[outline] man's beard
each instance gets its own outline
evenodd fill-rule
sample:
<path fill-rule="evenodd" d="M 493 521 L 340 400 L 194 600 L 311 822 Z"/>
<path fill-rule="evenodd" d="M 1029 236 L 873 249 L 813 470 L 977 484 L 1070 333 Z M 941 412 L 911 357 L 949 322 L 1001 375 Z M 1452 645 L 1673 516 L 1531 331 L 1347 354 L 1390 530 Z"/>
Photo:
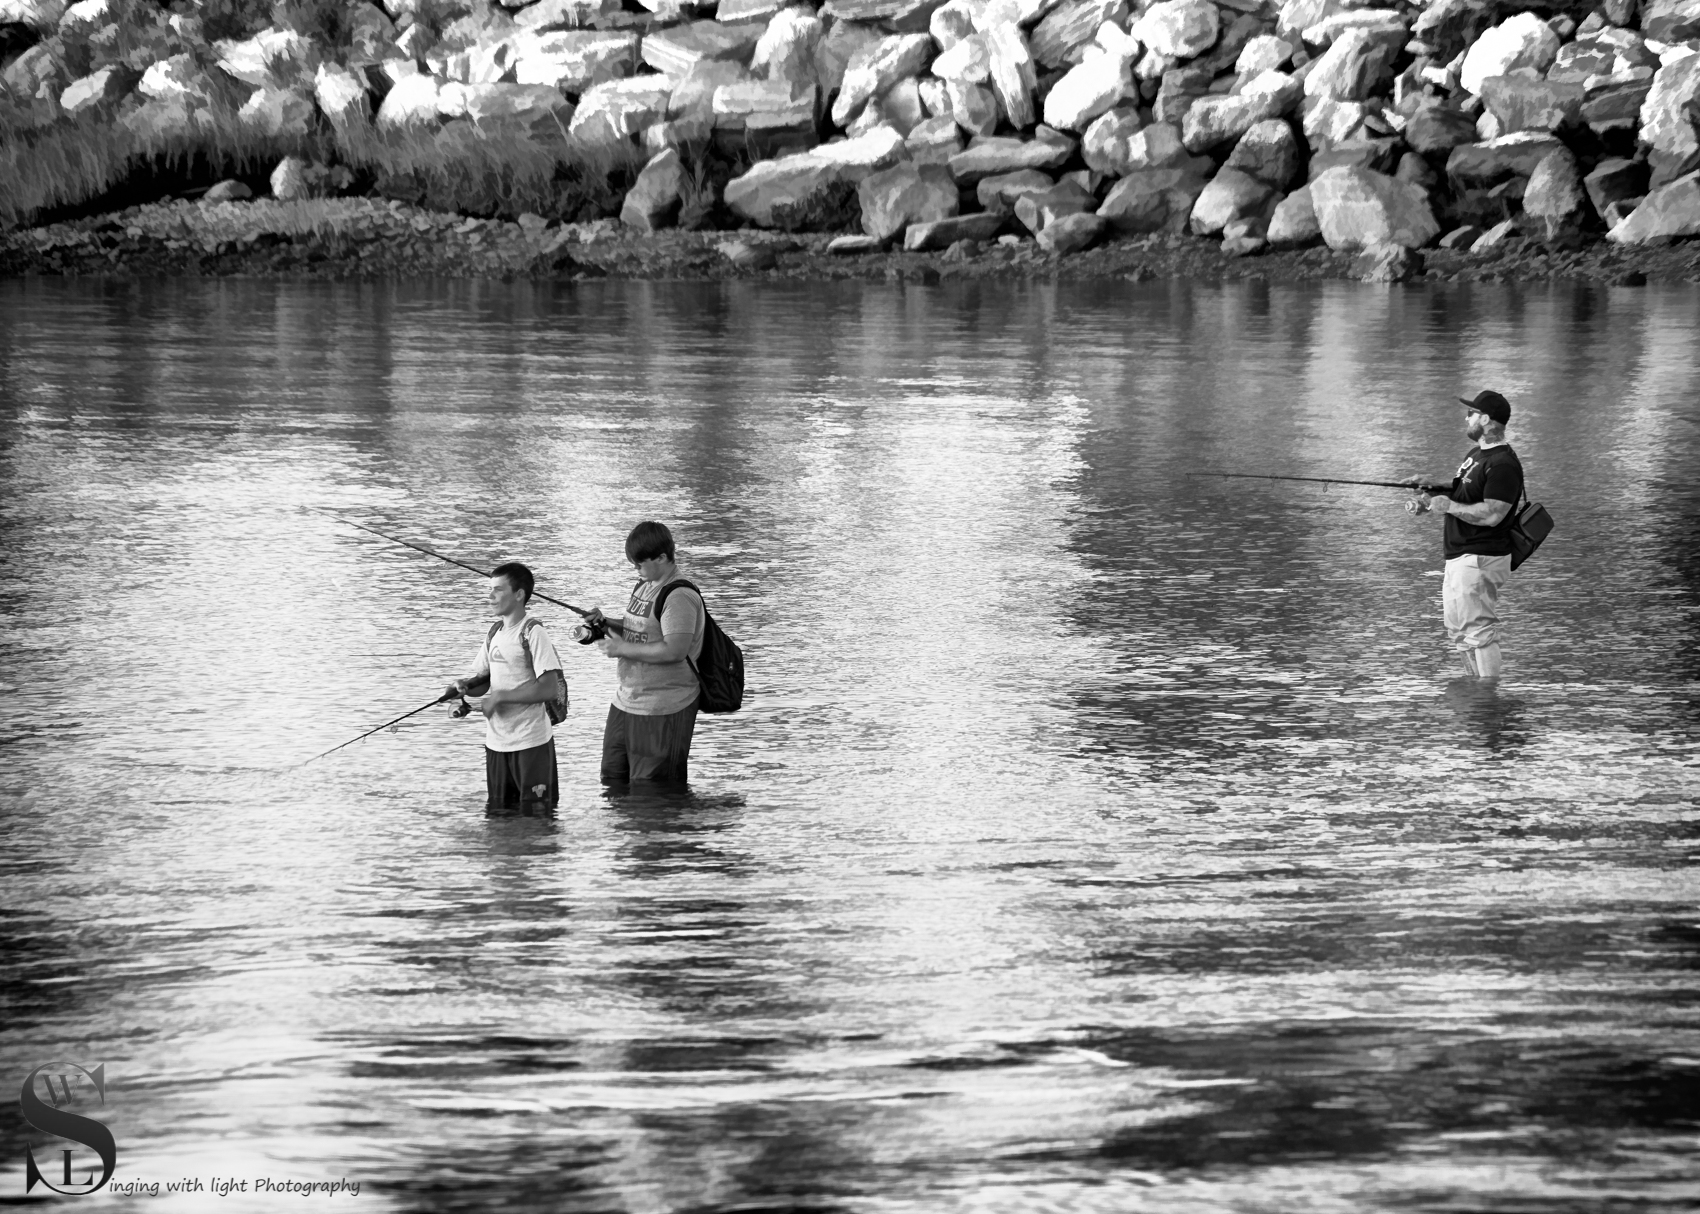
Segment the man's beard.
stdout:
<path fill-rule="evenodd" d="M 1485 427 L 1479 423 L 1469 423 L 1466 428 L 1466 436 L 1473 441 L 1479 440 L 1485 432 Z"/>

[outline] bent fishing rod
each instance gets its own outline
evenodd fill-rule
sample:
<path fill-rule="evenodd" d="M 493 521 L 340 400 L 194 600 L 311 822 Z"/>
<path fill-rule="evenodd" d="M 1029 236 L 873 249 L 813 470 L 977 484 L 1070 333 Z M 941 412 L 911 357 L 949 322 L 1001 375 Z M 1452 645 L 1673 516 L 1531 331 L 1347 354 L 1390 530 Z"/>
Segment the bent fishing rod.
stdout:
<path fill-rule="evenodd" d="M 1363 480 L 1328 477 L 1315 477 L 1263 474 L 1244 474 L 1224 472 L 1197 471 L 1189 472 L 1188 476 L 1205 476 L 1229 479 L 1255 479 L 1317 483 L 1325 485 L 1348 485 L 1393 488 L 1420 491 L 1432 494 L 1450 492 L 1453 486 L 1423 483 Z"/>
<path fill-rule="evenodd" d="M 486 578 L 493 576 L 490 571 L 481 569 L 426 547 L 386 533 L 343 517 L 330 510 L 313 505 L 305 508 L 327 515 L 337 521 L 435 558 Z M 584 618 L 589 618 L 590 611 L 533 590 L 532 597 L 560 606 Z"/>

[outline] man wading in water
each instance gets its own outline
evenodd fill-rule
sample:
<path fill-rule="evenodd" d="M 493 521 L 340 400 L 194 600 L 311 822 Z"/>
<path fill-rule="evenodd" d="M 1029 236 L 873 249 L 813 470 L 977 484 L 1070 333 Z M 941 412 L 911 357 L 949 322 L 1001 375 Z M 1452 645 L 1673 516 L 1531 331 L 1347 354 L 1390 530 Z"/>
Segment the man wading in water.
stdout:
<path fill-rule="evenodd" d="M 692 665 L 699 660 L 703 643 L 705 612 L 701 596 L 688 584 L 661 593 L 679 579 L 673 535 L 664 524 L 647 520 L 633 527 L 624 548 L 640 579 L 632 591 L 623 621 L 611 620 L 625 639 L 611 635 L 597 644 L 604 654 L 617 659 L 618 689 L 605 724 L 601 778 L 604 785 L 643 781 L 684 784 L 701 689 Z M 585 618 L 592 623 L 608 618 L 595 608 Z M 658 599 L 664 599 L 659 615 L 655 609 Z"/>
<path fill-rule="evenodd" d="M 1446 515 L 1443 542 L 1445 569 L 1443 588 L 1444 623 L 1450 639 L 1459 646 L 1468 673 L 1487 679 L 1499 676 L 1502 664 L 1498 635 L 1497 597 L 1511 571 L 1513 510 L 1523 491 L 1523 473 L 1519 459 L 1504 438 L 1511 411 L 1508 401 L 1498 393 L 1487 389 L 1470 400 L 1460 399 L 1466 410 L 1466 435 L 1478 445 L 1463 458 L 1448 496 L 1421 494 L 1405 506 L 1413 515 L 1434 512 Z"/>
<path fill-rule="evenodd" d="M 448 690 L 459 695 L 487 678 L 490 689 L 483 695 L 466 697 L 467 705 L 484 715 L 488 809 L 516 806 L 554 809 L 558 802 L 558 774 L 552 722 L 545 703 L 565 701 L 565 676 L 554 646 L 541 622 L 525 613 L 536 582 L 532 573 L 524 564 L 508 563 L 496 567 L 489 580 L 488 602 L 498 620 L 478 652 L 472 674 L 451 684 Z"/>

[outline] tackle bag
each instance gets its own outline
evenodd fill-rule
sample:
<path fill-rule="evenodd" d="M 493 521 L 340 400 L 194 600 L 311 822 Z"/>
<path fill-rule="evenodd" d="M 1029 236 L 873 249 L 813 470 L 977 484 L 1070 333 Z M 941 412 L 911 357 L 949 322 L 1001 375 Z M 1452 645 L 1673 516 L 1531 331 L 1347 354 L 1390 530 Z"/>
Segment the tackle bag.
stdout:
<path fill-rule="evenodd" d="M 700 711 L 713 714 L 736 712 L 741 706 L 744 689 L 744 661 L 741 648 L 719 627 L 703 602 L 704 626 L 702 646 L 698 662 L 692 663 L 687 655 L 686 659 L 701 688 L 698 704 Z M 702 596 L 699 588 L 688 580 L 680 579 L 668 583 L 660 589 L 654 604 L 654 619 L 660 620 L 666 598 L 675 588 L 687 588 Z"/>
<path fill-rule="evenodd" d="M 1555 527 L 1554 521 L 1544 506 L 1529 500 L 1525 491 L 1522 496 L 1522 505 L 1515 512 L 1509 536 L 1511 547 L 1511 568 L 1515 570 L 1534 553 Z"/>
<path fill-rule="evenodd" d="M 559 725 L 567 719 L 569 708 L 569 696 L 564 670 L 561 670 L 559 696 L 542 702 L 551 725 Z M 535 664 L 529 643 L 529 633 L 533 627 L 542 627 L 541 621 L 528 617 L 522 625 L 520 637 L 523 651 L 532 679 L 537 678 Z M 490 682 L 486 675 L 468 686 L 467 694 L 481 695 L 488 691 Z M 504 625 L 499 619 L 490 629 L 486 638 L 486 651 Z"/>

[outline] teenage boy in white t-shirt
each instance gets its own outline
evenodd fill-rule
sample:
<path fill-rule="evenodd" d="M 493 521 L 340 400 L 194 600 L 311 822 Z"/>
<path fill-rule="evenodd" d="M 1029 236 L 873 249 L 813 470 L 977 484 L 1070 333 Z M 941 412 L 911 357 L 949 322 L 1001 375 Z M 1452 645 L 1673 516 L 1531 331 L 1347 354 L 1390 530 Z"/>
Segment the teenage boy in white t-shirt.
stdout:
<path fill-rule="evenodd" d="M 450 684 L 449 691 L 463 696 L 470 685 L 488 677 L 489 689 L 484 695 L 464 697 L 472 709 L 484 715 L 488 808 L 538 805 L 552 810 L 558 803 L 558 776 L 552 724 L 544 703 L 564 698 L 564 671 L 554 646 L 541 622 L 527 616 L 526 609 L 536 581 L 527 566 L 516 562 L 497 566 L 489 580 L 488 602 L 502 626 L 479 647 L 472 673 Z"/>

